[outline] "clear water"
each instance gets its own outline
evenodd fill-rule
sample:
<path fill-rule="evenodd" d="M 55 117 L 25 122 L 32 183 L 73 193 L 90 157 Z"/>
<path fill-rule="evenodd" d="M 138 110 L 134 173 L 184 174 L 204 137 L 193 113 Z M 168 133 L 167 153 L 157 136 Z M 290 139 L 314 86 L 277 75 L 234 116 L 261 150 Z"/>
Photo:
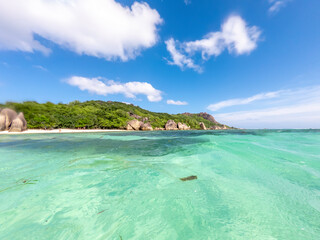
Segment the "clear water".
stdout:
<path fill-rule="evenodd" d="M 0 239 L 91 239 L 269 239 L 320 239 L 320 131 L 315 130 L 293 131 L 241 131 L 231 131 L 117 132 L 108 133 L 23 135 L 0 136 Z M 199 178 L 191 181 L 181 181 L 180 178 L 195 175 Z"/>

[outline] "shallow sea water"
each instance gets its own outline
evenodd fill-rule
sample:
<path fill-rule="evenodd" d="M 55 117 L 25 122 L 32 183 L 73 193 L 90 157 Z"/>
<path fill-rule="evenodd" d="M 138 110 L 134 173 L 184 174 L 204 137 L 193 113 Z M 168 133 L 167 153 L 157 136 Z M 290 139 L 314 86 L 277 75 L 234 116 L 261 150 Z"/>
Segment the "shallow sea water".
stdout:
<path fill-rule="evenodd" d="M 231 130 L 229 131 L 175 131 L 60 134 L 12 135 L 0 135 L 0 240 L 28 239 L 91 239 L 232 239 L 284 239 L 295 240 L 320 239 L 320 130 Z M 181 181 L 180 178 L 196 175 L 197 179 L 190 181 Z"/>

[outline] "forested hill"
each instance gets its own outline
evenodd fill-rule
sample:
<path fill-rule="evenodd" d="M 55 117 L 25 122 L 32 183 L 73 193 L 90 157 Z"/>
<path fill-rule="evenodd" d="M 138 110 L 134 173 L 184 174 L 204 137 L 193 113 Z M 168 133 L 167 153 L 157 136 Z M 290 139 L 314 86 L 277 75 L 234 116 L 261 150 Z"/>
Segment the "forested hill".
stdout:
<path fill-rule="evenodd" d="M 199 123 L 203 122 L 207 128 L 215 128 L 224 127 L 224 125 L 217 123 L 211 115 L 205 113 L 197 114 L 183 113 L 185 114 L 172 114 L 151 112 L 134 105 L 117 102 L 91 101 L 83 102 L 75 101 L 68 104 L 54 104 L 50 102 L 41 104 L 36 102 L 24 102 L 22 103 L 8 102 L 4 104 L 0 104 L 0 108 L 10 108 L 18 112 L 23 112 L 29 129 L 35 128 L 39 129 L 66 128 L 106 129 L 121 129 L 125 128 L 128 121 L 136 118 L 142 120 L 147 118 L 147 121 L 150 122 L 153 128 L 163 128 L 166 123 L 169 119 L 179 122 L 185 123 L 191 127 L 191 129 L 200 129 Z"/>

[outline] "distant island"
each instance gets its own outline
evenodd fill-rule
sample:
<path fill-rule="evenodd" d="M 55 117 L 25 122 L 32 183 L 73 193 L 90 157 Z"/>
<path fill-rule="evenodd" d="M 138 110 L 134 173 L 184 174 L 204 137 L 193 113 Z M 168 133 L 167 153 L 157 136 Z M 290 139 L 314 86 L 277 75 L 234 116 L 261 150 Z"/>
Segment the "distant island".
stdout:
<path fill-rule="evenodd" d="M 21 102 L 23 103 L 9 102 L 0 105 L 0 126 L 1 130 L 5 130 L 3 126 L 1 128 L 1 120 L 3 125 L 8 117 L 8 109 L 15 111 L 17 113 L 11 113 L 12 122 L 19 115 L 19 119 L 26 120 L 28 129 L 43 129 L 47 130 L 58 129 L 106 129 L 141 130 L 169 130 L 210 129 L 214 130 L 225 129 L 231 129 L 233 128 L 217 122 L 214 117 L 207 113 L 191 113 L 173 114 L 152 112 L 141 108 L 132 104 L 128 104 L 120 102 L 106 101 L 90 101 L 82 102 L 76 101 L 65 104 L 61 103 L 55 104 L 50 102 L 44 103 L 39 103 L 32 101 Z M 10 130 L 9 120 L 7 120 L 7 130 Z M 21 131 L 26 129 L 21 125 Z M 20 131 L 16 126 L 15 131 Z"/>

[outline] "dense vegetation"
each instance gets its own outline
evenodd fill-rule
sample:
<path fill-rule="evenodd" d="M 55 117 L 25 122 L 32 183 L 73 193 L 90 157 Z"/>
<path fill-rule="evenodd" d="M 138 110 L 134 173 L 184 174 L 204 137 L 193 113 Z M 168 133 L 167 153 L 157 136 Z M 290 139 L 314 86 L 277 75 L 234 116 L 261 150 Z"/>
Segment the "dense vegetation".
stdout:
<path fill-rule="evenodd" d="M 127 122 L 134 118 L 130 116 L 130 113 L 138 115 L 142 117 L 147 117 L 153 128 L 154 127 L 163 127 L 169 119 L 188 124 L 193 129 L 199 129 L 199 122 L 204 122 L 207 127 L 221 124 L 214 123 L 194 114 L 189 116 L 182 114 L 177 114 L 157 113 L 148 111 L 134 105 L 117 102 L 89 101 L 83 102 L 75 101 L 68 104 L 54 104 L 50 102 L 42 104 L 35 102 L 26 102 L 20 103 L 8 102 L 4 104 L 0 104 L 0 108 L 8 107 L 18 112 L 23 112 L 28 124 L 28 128 L 44 129 L 61 128 L 111 129 L 118 129 L 125 128 Z"/>

